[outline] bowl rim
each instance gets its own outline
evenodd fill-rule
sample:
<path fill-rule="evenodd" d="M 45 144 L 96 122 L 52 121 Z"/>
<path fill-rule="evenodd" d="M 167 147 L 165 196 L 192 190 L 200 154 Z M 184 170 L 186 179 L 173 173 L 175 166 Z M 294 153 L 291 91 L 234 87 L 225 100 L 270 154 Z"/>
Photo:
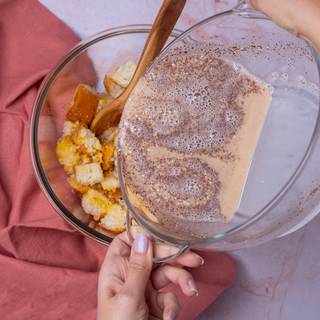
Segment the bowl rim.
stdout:
<path fill-rule="evenodd" d="M 30 155 L 34 172 L 38 183 L 42 191 L 51 205 L 59 215 L 75 228 L 83 234 L 103 244 L 109 245 L 112 241 L 114 239 L 100 232 L 99 232 L 77 218 L 69 211 L 59 199 L 51 187 L 41 163 L 38 145 L 38 133 L 39 117 L 50 86 L 64 67 L 72 60 L 91 46 L 101 41 L 114 37 L 131 34 L 146 34 L 151 31 L 152 25 L 150 24 L 131 24 L 107 29 L 78 42 L 67 54 L 65 54 L 47 75 L 42 82 L 33 106 L 30 123 L 29 146 L 30 144 Z M 176 38 L 184 31 L 174 28 L 171 37 Z"/>

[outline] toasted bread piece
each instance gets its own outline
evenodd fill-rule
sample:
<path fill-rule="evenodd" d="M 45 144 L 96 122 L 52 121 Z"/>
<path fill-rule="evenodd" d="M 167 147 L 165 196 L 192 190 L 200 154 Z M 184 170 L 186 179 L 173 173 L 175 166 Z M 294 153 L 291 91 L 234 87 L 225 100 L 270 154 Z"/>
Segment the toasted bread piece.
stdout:
<path fill-rule="evenodd" d="M 104 85 L 106 90 L 114 100 L 116 98 L 122 93 L 123 89 L 122 87 L 117 84 L 113 81 L 111 79 L 108 75 L 105 75 L 104 81 Z"/>
<path fill-rule="evenodd" d="M 123 232 L 126 228 L 126 213 L 125 209 L 118 204 L 112 204 L 112 205 L 108 207 L 106 215 L 100 220 L 100 225 L 108 230 L 118 233 Z"/>
<path fill-rule="evenodd" d="M 121 66 L 114 71 L 110 77 L 111 80 L 115 83 L 122 87 L 127 87 L 135 71 L 137 66 L 133 61 L 129 60 L 127 63 Z"/>
<path fill-rule="evenodd" d="M 66 117 L 69 120 L 74 122 L 78 121 L 88 126 L 90 125 L 96 112 L 99 102 L 100 97 L 90 86 L 83 84 L 79 84 L 76 89 L 72 100 L 71 105 Z"/>
<path fill-rule="evenodd" d="M 90 188 L 82 197 L 82 199 L 81 204 L 83 209 L 87 214 L 91 214 L 94 218 L 95 221 L 99 221 L 99 219 L 103 217 L 107 212 L 111 204 L 107 197 L 100 192 Z"/>
<path fill-rule="evenodd" d="M 103 176 L 103 172 L 99 163 L 86 163 L 88 164 L 83 164 L 75 166 L 75 174 L 76 180 L 79 184 L 86 185 L 93 185 L 102 181 L 104 177 Z"/>

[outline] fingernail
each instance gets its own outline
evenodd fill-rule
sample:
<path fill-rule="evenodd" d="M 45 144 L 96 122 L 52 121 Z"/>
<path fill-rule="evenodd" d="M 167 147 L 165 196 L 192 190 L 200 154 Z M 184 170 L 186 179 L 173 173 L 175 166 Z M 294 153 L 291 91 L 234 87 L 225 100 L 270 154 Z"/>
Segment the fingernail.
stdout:
<path fill-rule="evenodd" d="M 193 291 L 196 296 L 198 296 L 199 292 L 198 294 L 198 290 L 196 284 L 193 279 L 190 279 L 188 283 L 190 290 Z"/>
<path fill-rule="evenodd" d="M 147 252 L 149 244 L 149 240 L 144 234 L 140 233 L 136 236 L 136 237 L 134 241 L 134 248 L 135 252 L 139 253 L 144 254 Z"/>
<path fill-rule="evenodd" d="M 201 266 L 202 265 L 204 265 L 205 261 L 202 257 L 199 256 Z"/>
<path fill-rule="evenodd" d="M 176 320 L 178 315 L 178 314 L 177 310 L 173 309 L 169 310 L 166 314 L 166 315 L 165 319 L 168 320 Z"/>

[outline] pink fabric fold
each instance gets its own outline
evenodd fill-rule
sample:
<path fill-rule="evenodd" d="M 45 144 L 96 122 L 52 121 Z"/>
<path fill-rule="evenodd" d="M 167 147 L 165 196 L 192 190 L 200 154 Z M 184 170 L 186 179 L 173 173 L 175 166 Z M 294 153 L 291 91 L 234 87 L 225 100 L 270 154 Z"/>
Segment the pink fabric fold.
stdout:
<path fill-rule="evenodd" d="M 33 105 L 40 83 L 48 72 L 58 61 L 79 39 L 58 19 L 39 3 L 34 0 L 23 1 L 19 0 L 0 0 L 0 161 L 0 319 L 79 319 L 96 319 L 96 290 L 99 268 L 106 251 L 106 247 L 87 238 L 71 227 L 56 213 L 40 190 L 35 179 L 29 154 L 29 122 Z M 232 284 L 235 272 L 235 265 L 232 259 L 221 253 L 204 253 L 206 264 L 193 272 L 201 293 L 197 298 L 180 297 L 183 308 L 181 319 L 193 319 L 225 289 Z"/>

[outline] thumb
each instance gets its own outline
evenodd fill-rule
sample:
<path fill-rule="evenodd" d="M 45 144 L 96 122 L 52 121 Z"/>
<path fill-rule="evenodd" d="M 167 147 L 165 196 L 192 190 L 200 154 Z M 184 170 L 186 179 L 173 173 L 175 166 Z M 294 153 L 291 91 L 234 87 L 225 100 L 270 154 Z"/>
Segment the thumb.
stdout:
<path fill-rule="evenodd" d="M 134 295 L 144 299 L 146 287 L 149 279 L 152 268 L 152 246 L 150 241 L 146 235 L 139 233 L 136 237 L 133 244 L 129 261 L 127 277 L 124 285 L 123 290 L 129 292 L 134 293 Z"/>

